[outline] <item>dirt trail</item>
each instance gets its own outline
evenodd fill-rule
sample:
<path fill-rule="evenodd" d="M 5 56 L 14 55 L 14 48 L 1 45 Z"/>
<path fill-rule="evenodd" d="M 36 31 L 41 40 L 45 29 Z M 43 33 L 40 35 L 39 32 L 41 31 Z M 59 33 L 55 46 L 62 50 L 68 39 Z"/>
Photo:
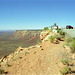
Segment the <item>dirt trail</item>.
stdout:
<path fill-rule="evenodd" d="M 38 47 L 30 49 L 28 54 L 24 55 L 20 54 L 19 56 L 23 57 L 22 58 L 15 61 L 12 61 L 8 63 L 11 64 L 11 67 L 4 67 L 5 70 L 9 72 L 7 73 L 10 75 L 61 75 L 59 71 L 63 66 L 63 65 L 60 61 L 63 55 L 66 51 L 67 50 L 62 47 L 62 46 L 64 42 L 62 41 L 61 40 L 59 44 L 53 44 L 49 42 L 51 41 L 47 41 L 42 43 L 41 42 L 40 47 Z"/>

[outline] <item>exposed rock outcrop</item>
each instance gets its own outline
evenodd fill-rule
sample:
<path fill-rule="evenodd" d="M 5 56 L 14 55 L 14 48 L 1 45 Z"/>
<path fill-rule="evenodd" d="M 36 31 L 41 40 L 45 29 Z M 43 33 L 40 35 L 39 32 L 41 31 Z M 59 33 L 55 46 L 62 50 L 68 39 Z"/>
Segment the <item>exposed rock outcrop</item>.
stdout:
<path fill-rule="evenodd" d="M 49 32 L 51 31 L 49 30 L 45 31 L 42 31 L 40 35 L 40 38 L 43 43 L 44 41 L 50 39 L 48 38 L 52 36 L 56 33 L 52 32 Z"/>

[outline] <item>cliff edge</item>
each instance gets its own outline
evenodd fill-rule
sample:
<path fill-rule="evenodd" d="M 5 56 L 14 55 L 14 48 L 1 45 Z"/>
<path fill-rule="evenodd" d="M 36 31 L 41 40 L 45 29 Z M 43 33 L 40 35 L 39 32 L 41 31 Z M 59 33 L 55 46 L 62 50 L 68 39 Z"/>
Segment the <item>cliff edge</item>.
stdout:
<path fill-rule="evenodd" d="M 61 69 L 65 66 L 60 62 L 62 61 L 60 61 L 66 52 L 67 50 L 61 46 L 64 44 L 64 41 L 60 41 L 60 42 L 59 44 L 55 44 L 51 43 L 48 39 L 46 41 L 42 41 L 44 42 L 38 44 L 34 46 L 31 46 L 27 48 L 22 48 L 21 46 L 17 49 L 16 50 L 16 51 L 8 56 L 3 57 L 0 61 L 1 61 L 0 64 L 0 68 L 3 68 L 5 72 L 6 73 L 8 74 L 6 75 L 61 75 L 59 71 L 61 70 L 59 69 Z M 47 36 L 53 36 L 51 35 L 53 34 L 54 36 L 54 33 L 53 33 L 51 34 L 48 30 L 47 32 L 42 32 L 40 36 L 41 38 L 41 40 L 43 40 L 47 38 L 49 37 Z"/>

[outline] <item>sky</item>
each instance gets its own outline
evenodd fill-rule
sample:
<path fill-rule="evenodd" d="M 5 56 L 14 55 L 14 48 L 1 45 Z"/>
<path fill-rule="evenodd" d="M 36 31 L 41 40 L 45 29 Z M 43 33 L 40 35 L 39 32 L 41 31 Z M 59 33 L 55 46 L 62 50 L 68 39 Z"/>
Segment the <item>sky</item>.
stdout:
<path fill-rule="evenodd" d="M 44 27 L 48 27 L 54 24 L 55 22 L 58 26 L 62 27 L 66 27 L 66 25 L 70 25 L 74 27 L 75 27 L 75 0 L 0 0 L 0 30 L 13 30 L 20 29 L 18 30 L 27 29 L 43 29 Z"/>

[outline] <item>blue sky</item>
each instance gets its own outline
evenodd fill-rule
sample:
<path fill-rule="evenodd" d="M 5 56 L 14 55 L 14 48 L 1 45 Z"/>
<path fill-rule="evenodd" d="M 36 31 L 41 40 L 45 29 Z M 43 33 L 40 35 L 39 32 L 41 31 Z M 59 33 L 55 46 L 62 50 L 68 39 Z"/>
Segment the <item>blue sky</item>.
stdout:
<path fill-rule="evenodd" d="M 0 30 L 9 30 L 13 29 L 11 30 L 18 29 L 42 29 L 47 26 L 48 27 L 54 24 L 55 22 L 58 26 L 65 27 L 67 25 L 73 25 L 71 26 L 75 27 L 75 0 L 0 0 Z"/>

